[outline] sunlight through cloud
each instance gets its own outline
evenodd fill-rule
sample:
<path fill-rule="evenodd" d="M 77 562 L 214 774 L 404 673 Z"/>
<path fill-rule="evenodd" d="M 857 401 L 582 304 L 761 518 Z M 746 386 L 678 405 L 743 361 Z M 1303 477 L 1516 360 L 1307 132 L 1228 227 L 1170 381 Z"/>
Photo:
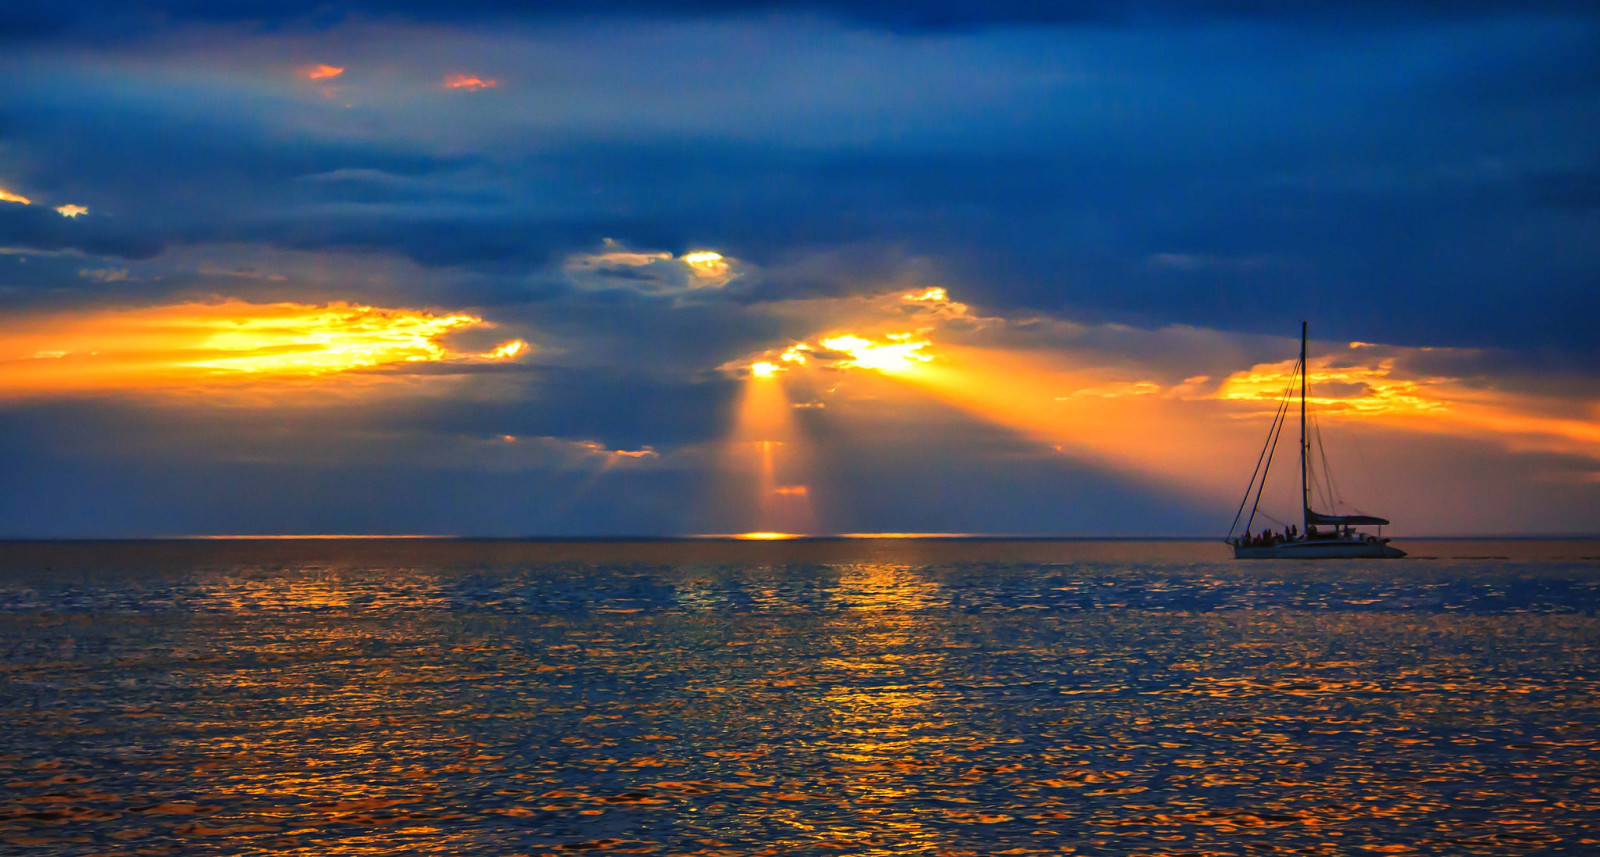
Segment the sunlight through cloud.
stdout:
<path fill-rule="evenodd" d="M 695 250 L 676 257 L 671 252 L 634 250 L 613 239 L 603 240 L 601 252 L 573 254 L 565 260 L 564 268 L 570 282 L 581 288 L 596 290 L 627 290 L 643 294 L 678 297 L 696 293 L 713 293 L 739 276 L 744 271 L 735 260 L 711 250 Z"/>
<path fill-rule="evenodd" d="M 850 356 L 839 365 L 871 369 L 891 374 L 903 374 L 916 371 L 920 364 L 932 361 L 934 356 L 926 352 L 931 343 L 925 340 L 913 339 L 910 333 L 887 334 L 886 341 L 877 341 L 851 334 L 847 334 L 824 338 L 821 342 L 822 347 L 832 351 L 843 352 Z"/>
<path fill-rule="evenodd" d="M 164 306 L 19 320 L 0 335 L 0 395 L 35 395 L 71 391 L 150 388 L 308 379 L 387 367 L 511 359 L 529 350 L 523 340 L 510 341 L 481 356 L 458 354 L 443 341 L 448 335 L 487 324 L 479 317 L 463 313 L 441 314 L 406 308 L 384 308 L 344 303 L 313 305 L 289 303 L 255 304 L 234 300 L 216 303 Z"/>

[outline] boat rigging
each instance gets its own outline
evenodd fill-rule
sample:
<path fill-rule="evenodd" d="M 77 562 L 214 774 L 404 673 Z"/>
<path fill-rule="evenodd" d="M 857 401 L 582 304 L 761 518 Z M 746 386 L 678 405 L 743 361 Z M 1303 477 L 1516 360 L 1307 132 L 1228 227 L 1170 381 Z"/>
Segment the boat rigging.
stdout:
<path fill-rule="evenodd" d="M 1382 536 L 1381 527 L 1390 523 L 1387 519 L 1365 514 L 1341 515 L 1313 511 L 1311 503 L 1309 456 L 1311 445 L 1307 430 L 1307 324 L 1302 322 L 1301 348 L 1293 379 L 1281 395 L 1266 441 L 1227 537 L 1236 558 L 1395 558 L 1407 555 Z M 1258 514 L 1261 498 L 1277 445 L 1287 419 L 1296 388 L 1299 394 L 1300 443 L 1299 453 L 1302 520 L 1299 529 L 1289 524 L 1282 533 L 1269 530 L 1254 535 L 1251 528 Z M 1332 479 L 1318 431 L 1318 441 L 1327 490 L 1332 494 Z M 1376 534 L 1361 532 L 1360 527 L 1377 527 Z M 1234 534 L 1242 517 L 1244 521 L 1243 534 Z M 1243 514 L 1247 505 L 1251 508 L 1248 517 Z"/>

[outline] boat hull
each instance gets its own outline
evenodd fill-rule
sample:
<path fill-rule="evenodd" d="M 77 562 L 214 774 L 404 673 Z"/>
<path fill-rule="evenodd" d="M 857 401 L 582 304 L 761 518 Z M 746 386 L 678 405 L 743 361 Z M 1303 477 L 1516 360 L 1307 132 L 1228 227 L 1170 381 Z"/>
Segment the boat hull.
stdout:
<path fill-rule="evenodd" d="M 1388 544 L 1386 540 L 1307 540 L 1288 542 L 1267 546 L 1234 546 L 1235 559 L 1319 559 L 1342 558 L 1397 558 L 1406 556 L 1405 552 Z"/>

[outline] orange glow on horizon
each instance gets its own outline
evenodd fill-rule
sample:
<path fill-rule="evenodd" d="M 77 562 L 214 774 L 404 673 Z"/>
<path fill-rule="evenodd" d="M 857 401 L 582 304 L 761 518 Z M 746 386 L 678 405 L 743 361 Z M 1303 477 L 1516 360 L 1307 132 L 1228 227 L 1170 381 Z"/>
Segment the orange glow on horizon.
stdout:
<path fill-rule="evenodd" d="M 443 86 L 448 89 L 464 89 L 470 91 L 478 91 L 483 89 L 494 88 L 500 84 L 496 79 L 483 79 L 474 75 L 450 74 L 445 77 Z"/>
<path fill-rule="evenodd" d="M 813 330 L 833 332 L 745 357 L 777 368 L 780 383 L 799 384 L 817 398 L 795 406 L 865 414 L 866 410 L 837 408 L 827 397 L 837 394 L 860 402 L 911 403 L 919 396 L 944 404 L 1096 468 L 1220 507 L 1234 503 L 1259 453 L 1277 402 L 1292 379 L 1294 360 L 1218 370 L 1208 359 L 1206 374 L 1177 371 L 1164 347 L 1142 356 L 1137 344 L 1168 341 L 1181 348 L 1225 344 L 1224 332 L 1186 329 L 1146 331 L 1106 326 L 1094 338 L 1081 335 L 1089 328 L 1064 322 L 1054 326 L 1031 318 L 1027 329 L 1009 319 L 977 316 L 938 287 L 919 288 L 866 298 L 796 302 L 794 317 L 815 319 Z M 1600 463 L 1600 402 L 1557 395 L 1522 394 L 1496 386 L 1489 378 L 1455 378 L 1418 371 L 1417 367 L 1481 366 L 1481 360 L 1455 361 L 1450 353 L 1424 359 L 1413 349 L 1353 342 L 1330 353 L 1324 347 L 1310 358 L 1308 402 L 1324 428 L 1344 423 L 1328 440 L 1352 445 L 1334 453 L 1336 463 L 1351 458 L 1349 483 L 1366 479 L 1367 502 L 1384 504 L 1385 480 L 1366 471 L 1357 435 L 1371 430 L 1387 435 L 1374 450 L 1390 473 L 1405 472 L 1434 434 L 1518 452 L 1560 453 Z M 1295 458 L 1295 426 L 1280 439 L 1279 454 Z M 867 369 L 886 384 L 859 377 L 840 384 L 840 372 Z M 1553 468 L 1548 479 L 1585 478 L 1580 471 Z M 1101 334 L 1116 347 L 1102 353 L 1092 341 Z M 867 405 L 882 418 L 903 407 Z M 963 345 L 950 342 L 1019 343 L 1021 347 Z"/>
<path fill-rule="evenodd" d="M 0 396 L 89 391 L 239 384 L 314 378 L 391 365 L 477 359 L 453 352 L 441 340 L 449 334 L 484 324 L 481 318 L 466 314 L 437 314 L 407 308 L 381 308 L 352 304 L 254 304 L 232 301 L 111 310 L 79 315 L 54 315 L 16 321 L 0 332 Z"/>
<path fill-rule="evenodd" d="M 961 346 L 940 346 L 940 360 L 921 365 L 917 371 L 886 376 L 987 421 L 1001 425 L 1076 458 L 1215 500 L 1232 498 L 1239 489 L 1241 461 L 1246 469 L 1259 452 L 1266 421 L 1289 380 L 1288 365 L 1256 368 L 1230 377 L 1213 395 L 1187 384 L 1166 387 L 1152 381 L 1107 380 L 1108 370 L 1069 366 L 1065 355 L 1043 356 Z M 1331 395 L 1308 398 L 1323 419 L 1353 418 L 1363 425 L 1486 439 L 1513 449 L 1565 452 L 1600 459 L 1600 422 L 1540 415 L 1535 404 L 1506 395 L 1468 391 L 1441 379 L 1392 378 L 1393 367 L 1319 368 L 1314 360 L 1310 390 L 1334 388 Z"/>
<path fill-rule="evenodd" d="M 802 538 L 802 534 L 769 531 L 759 531 L 728 535 L 729 538 L 741 540 L 757 540 L 761 541 L 778 540 L 786 540 Z"/>

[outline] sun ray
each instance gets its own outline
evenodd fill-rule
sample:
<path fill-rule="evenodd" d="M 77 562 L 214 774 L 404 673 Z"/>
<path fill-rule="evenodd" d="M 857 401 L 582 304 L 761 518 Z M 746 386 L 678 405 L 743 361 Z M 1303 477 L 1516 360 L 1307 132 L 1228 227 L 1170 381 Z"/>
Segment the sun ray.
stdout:
<path fill-rule="evenodd" d="M 742 501 L 745 514 L 755 518 L 748 529 L 762 533 L 811 533 L 816 529 L 809 487 L 801 478 L 809 462 L 804 439 L 794 418 L 792 405 L 777 367 L 770 363 L 750 365 L 736 419 L 724 444 L 723 470 L 749 486 L 739 493 L 754 492 L 754 503 Z M 758 369 L 762 365 L 769 367 L 765 372 Z"/>

